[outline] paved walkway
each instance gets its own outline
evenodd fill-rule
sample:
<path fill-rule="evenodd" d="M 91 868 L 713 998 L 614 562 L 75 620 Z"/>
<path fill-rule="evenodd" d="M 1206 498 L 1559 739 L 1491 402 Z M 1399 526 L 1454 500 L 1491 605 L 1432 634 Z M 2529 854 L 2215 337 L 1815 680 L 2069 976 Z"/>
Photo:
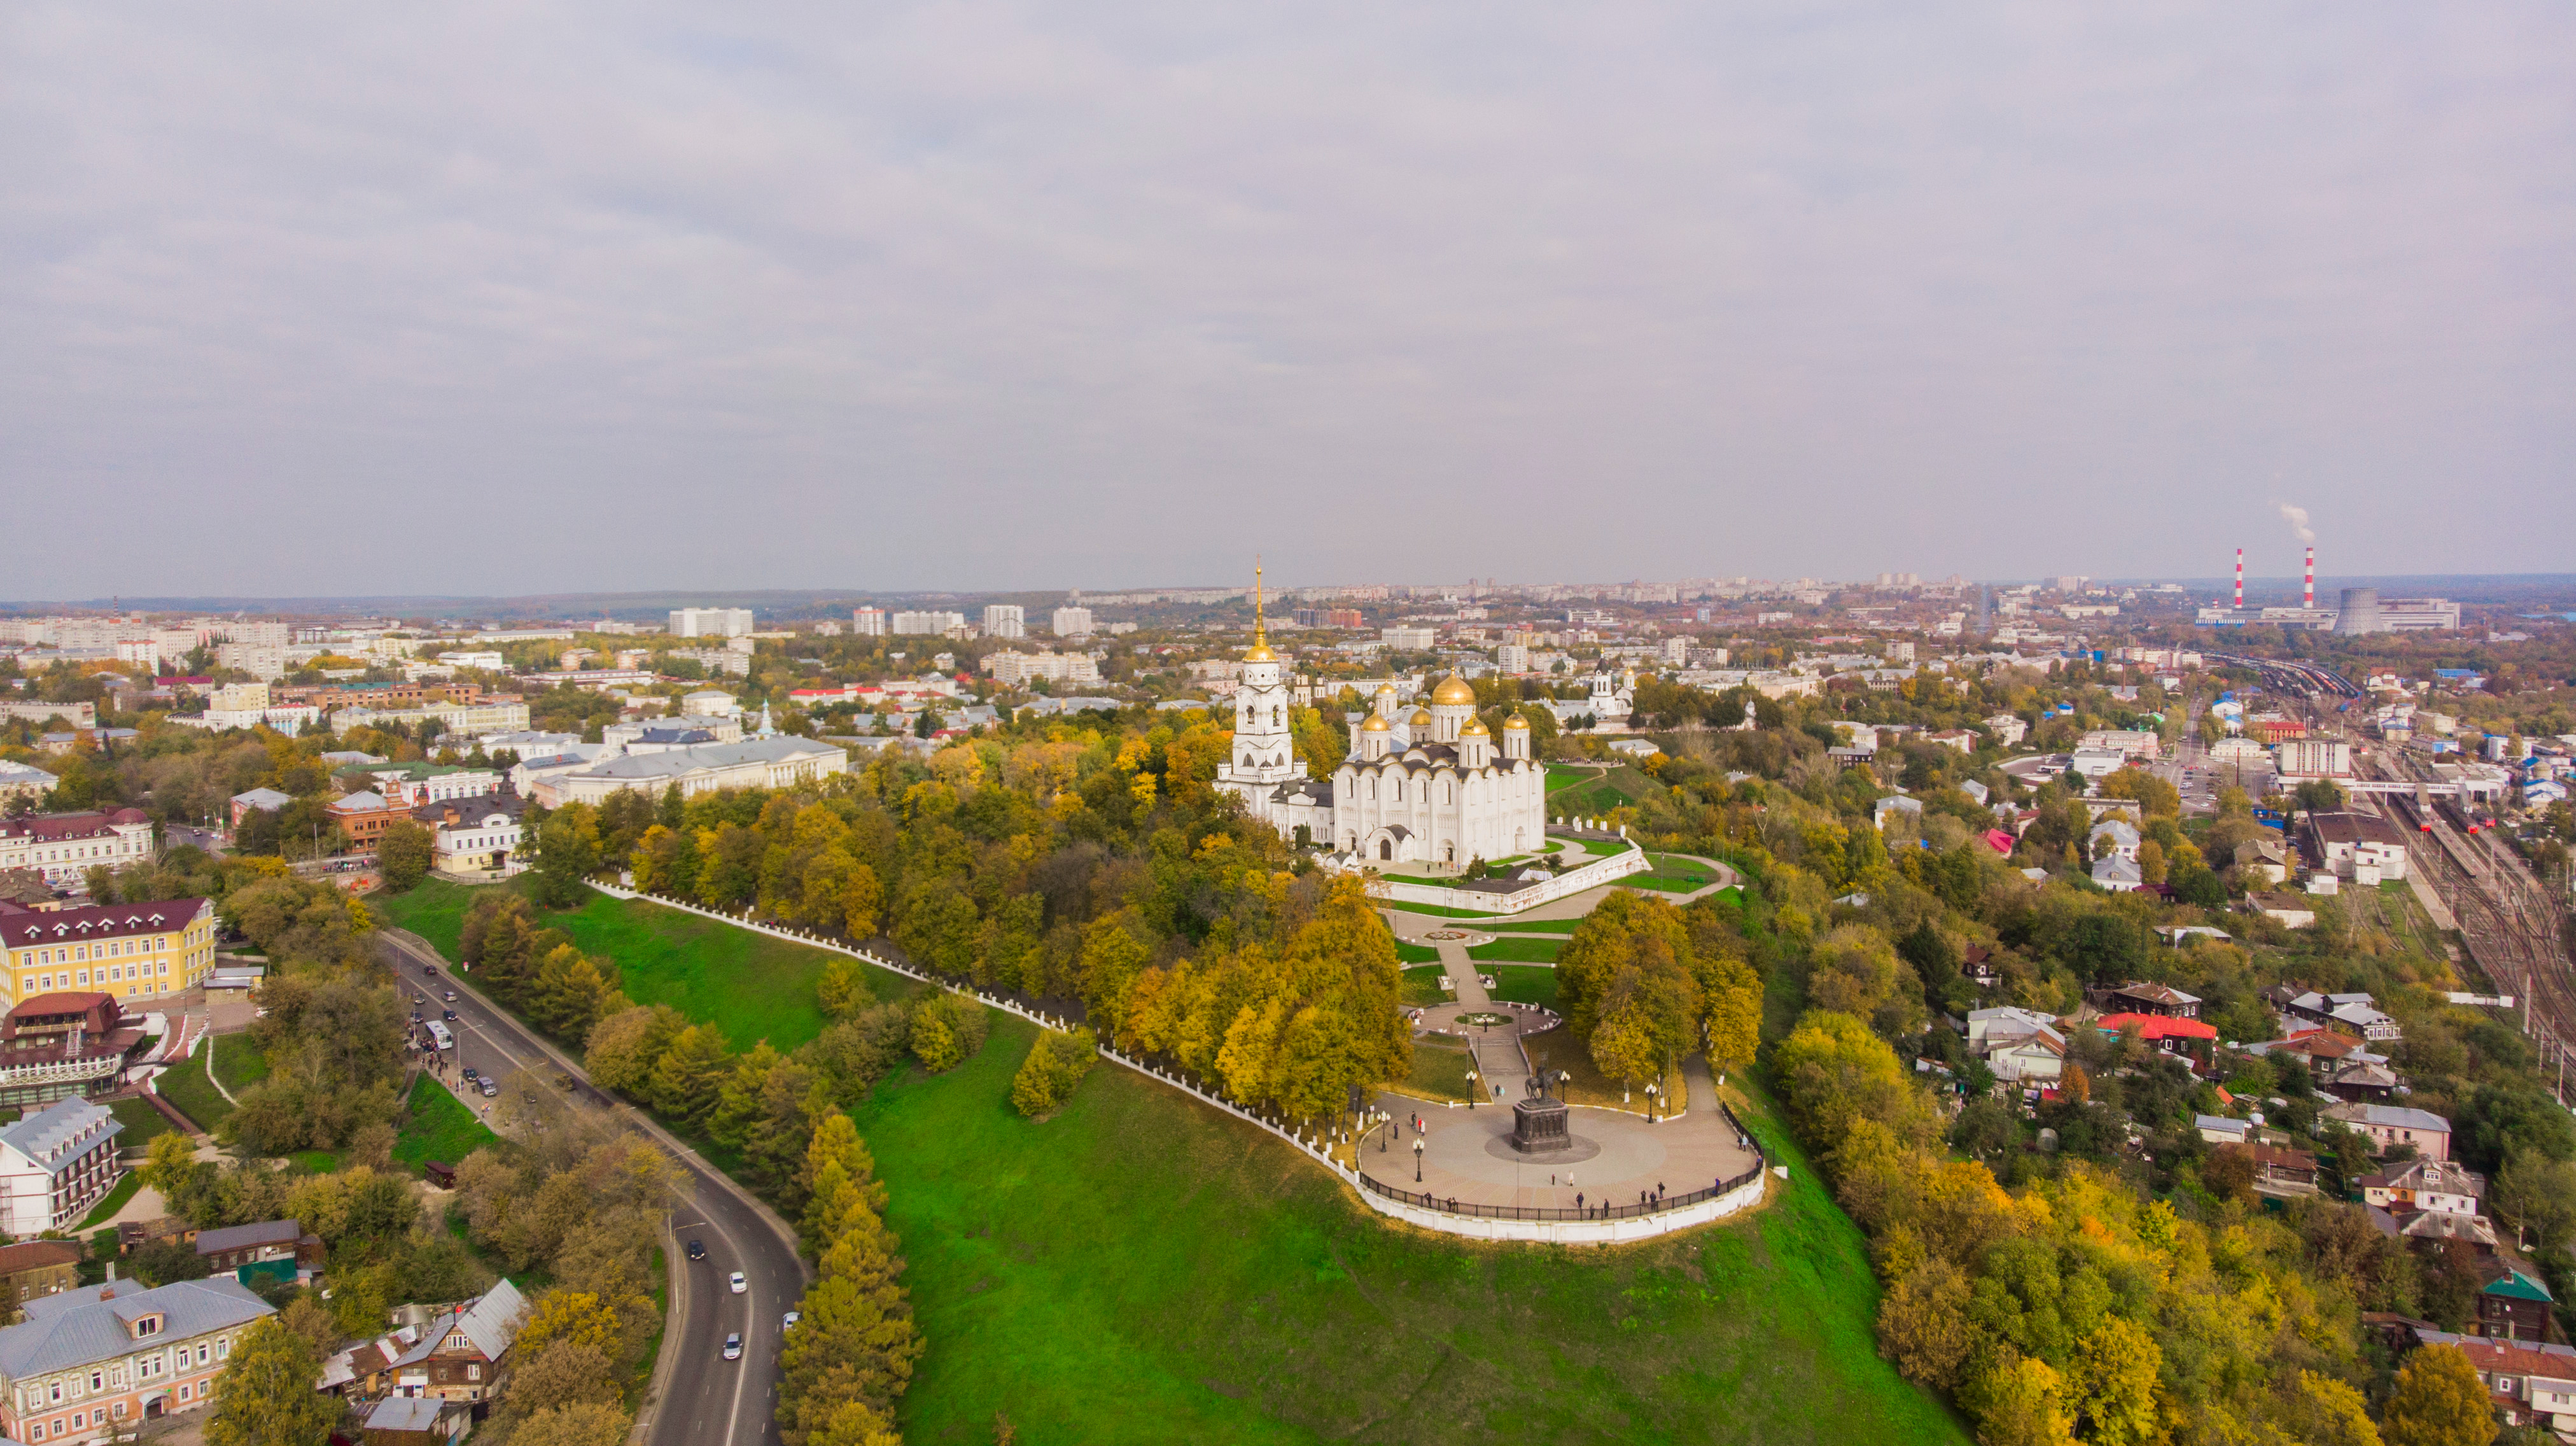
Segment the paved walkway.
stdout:
<path fill-rule="evenodd" d="M 1633 1205 L 1659 1189 L 1674 1195 L 1708 1187 L 1754 1168 L 1758 1157 L 1716 1108 L 1717 1092 L 1703 1059 L 1695 1056 L 1683 1065 L 1694 1107 L 1681 1119 L 1654 1124 L 1622 1111 L 1575 1105 L 1569 1112 L 1576 1148 L 1554 1157 L 1521 1155 L 1511 1148 L 1513 1088 L 1503 1103 L 1472 1109 L 1426 1109 L 1420 1099 L 1382 1094 L 1376 1101 L 1396 1122 L 1365 1137 L 1358 1157 L 1362 1172 L 1388 1185 L 1477 1205 L 1572 1209 L 1578 1204 Z M 1416 1137 L 1425 1145 L 1418 1163 L 1412 1158 Z"/>
<path fill-rule="evenodd" d="M 1721 861 L 1699 856 L 1671 853 L 1664 857 L 1704 865 L 1715 877 L 1715 882 L 1686 894 L 1635 888 L 1619 883 L 1606 884 L 1514 914 L 1462 919 L 1412 913 L 1396 902 L 1379 906 L 1392 916 L 1398 938 L 1418 943 L 1422 934 L 1444 927 L 1509 931 L 1516 921 L 1580 919 L 1589 915 L 1612 891 L 1622 889 L 1661 898 L 1680 907 L 1725 888 L 1742 886 L 1741 874 Z"/>
<path fill-rule="evenodd" d="M 1528 1075 L 1526 1059 L 1516 1040 L 1518 1026 L 1506 1029 L 1470 1029 L 1465 1035 L 1476 1071 L 1482 1080 L 1486 1098 L 1518 1099 Z M 1440 953 L 1440 959 L 1456 997 L 1457 1006 L 1466 1011 L 1490 1010 L 1492 1001 L 1479 976 L 1477 964 L 1468 955 L 1468 939 L 1431 940 Z M 1464 932 L 1454 928 L 1440 932 Z"/>

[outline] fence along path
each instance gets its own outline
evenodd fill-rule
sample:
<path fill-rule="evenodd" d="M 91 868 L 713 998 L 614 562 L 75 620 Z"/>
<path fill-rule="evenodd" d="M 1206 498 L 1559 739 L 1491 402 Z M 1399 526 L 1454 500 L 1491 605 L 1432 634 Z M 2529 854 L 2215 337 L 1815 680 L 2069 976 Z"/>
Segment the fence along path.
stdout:
<path fill-rule="evenodd" d="M 1648 1212 L 1613 1218 L 1539 1219 L 1504 1216 L 1487 1207 L 1448 1208 L 1429 1201 L 1390 1197 L 1384 1188 L 1333 1158 L 1327 1132 L 1305 1129 L 1222 1098 L 1177 1071 L 1099 1044 L 1100 1056 L 1193 1097 L 1292 1145 L 1347 1185 L 1371 1208 L 1437 1231 L 1483 1238 L 1547 1240 L 1562 1243 L 1603 1243 L 1644 1238 L 1712 1221 L 1759 1202 L 1763 1185 L 1759 1167 L 1744 1180 L 1727 1182 L 1725 1193 L 1698 1192 Z M 588 886 L 612 898 L 667 907 L 804 946 L 835 952 L 954 993 L 961 993 L 1049 1029 L 1068 1033 L 1079 1024 L 971 986 L 960 985 L 813 930 L 758 921 L 748 910 L 738 915 L 589 879 Z"/>

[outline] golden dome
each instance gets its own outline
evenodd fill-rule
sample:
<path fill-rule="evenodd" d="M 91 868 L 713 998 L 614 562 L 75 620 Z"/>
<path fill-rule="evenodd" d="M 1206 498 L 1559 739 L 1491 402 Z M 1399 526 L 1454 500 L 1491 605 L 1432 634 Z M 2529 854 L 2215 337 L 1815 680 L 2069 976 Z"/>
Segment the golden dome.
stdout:
<path fill-rule="evenodd" d="M 1408 720 L 1409 726 L 1415 728 L 1428 728 L 1434 725 L 1434 719 L 1426 708 L 1417 708 Z"/>
<path fill-rule="evenodd" d="M 1471 717 L 1461 728 L 1461 737 L 1476 737 L 1481 738 L 1490 736 L 1489 731 L 1481 721 Z"/>
<path fill-rule="evenodd" d="M 1505 722 L 1503 726 L 1506 731 L 1528 731 L 1530 726 L 1526 718 L 1519 713 L 1515 712 Z"/>
<path fill-rule="evenodd" d="M 1451 705 L 1463 704 L 1472 706 L 1476 701 L 1473 689 L 1454 673 L 1436 687 L 1432 695 L 1433 704 Z"/>
<path fill-rule="evenodd" d="M 1362 726 L 1362 732 L 1383 732 L 1390 731 L 1390 725 L 1382 715 L 1371 714 Z"/>
<path fill-rule="evenodd" d="M 1377 695 L 1384 696 L 1392 695 L 1396 692 L 1392 682 L 1384 682 L 1377 691 Z"/>
<path fill-rule="evenodd" d="M 1277 655 L 1265 642 L 1257 640 L 1253 646 L 1243 657 L 1245 662 L 1277 662 Z"/>

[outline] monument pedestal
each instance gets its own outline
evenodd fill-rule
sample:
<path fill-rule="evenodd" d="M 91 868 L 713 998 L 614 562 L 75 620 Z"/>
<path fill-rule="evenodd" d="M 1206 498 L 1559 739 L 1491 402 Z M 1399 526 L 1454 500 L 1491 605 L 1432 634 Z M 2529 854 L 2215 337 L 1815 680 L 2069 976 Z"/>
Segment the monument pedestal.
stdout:
<path fill-rule="evenodd" d="M 1567 1107 L 1559 1100 L 1544 1098 L 1518 1100 L 1513 1106 L 1515 1123 L 1511 1141 L 1513 1149 L 1523 1154 L 1543 1154 L 1567 1151 L 1573 1143 L 1569 1132 Z"/>

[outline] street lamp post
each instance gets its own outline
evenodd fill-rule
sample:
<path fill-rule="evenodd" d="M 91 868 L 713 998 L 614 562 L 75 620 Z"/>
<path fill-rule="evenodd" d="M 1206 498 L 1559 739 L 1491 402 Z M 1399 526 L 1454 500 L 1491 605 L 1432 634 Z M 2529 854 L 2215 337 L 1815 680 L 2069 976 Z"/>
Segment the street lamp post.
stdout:
<path fill-rule="evenodd" d="M 1470 1087 L 1468 1106 L 1472 1113 L 1475 1106 L 1478 1092 L 1479 1074 L 1471 1067 L 1466 1073 L 1466 1080 Z"/>
<path fill-rule="evenodd" d="M 1421 1137 L 1417 1136 L 1412 1147 L 1416 1156 L 1417 1166 L 1417 1184 L 1423 1181 L 1422 1166 L 1425 1143 Z"/>
<path fill-rule="evenodd" d="M 1648 1113 L 1649 1122 L 1653 1122 L 1656 1117 L 1656 1101 L 1659 1094 L 1659 1087 L 1652 1082 L 1645 1086 L 1644 1092 L 1648 1095 L 1649 1108 Z"/>

